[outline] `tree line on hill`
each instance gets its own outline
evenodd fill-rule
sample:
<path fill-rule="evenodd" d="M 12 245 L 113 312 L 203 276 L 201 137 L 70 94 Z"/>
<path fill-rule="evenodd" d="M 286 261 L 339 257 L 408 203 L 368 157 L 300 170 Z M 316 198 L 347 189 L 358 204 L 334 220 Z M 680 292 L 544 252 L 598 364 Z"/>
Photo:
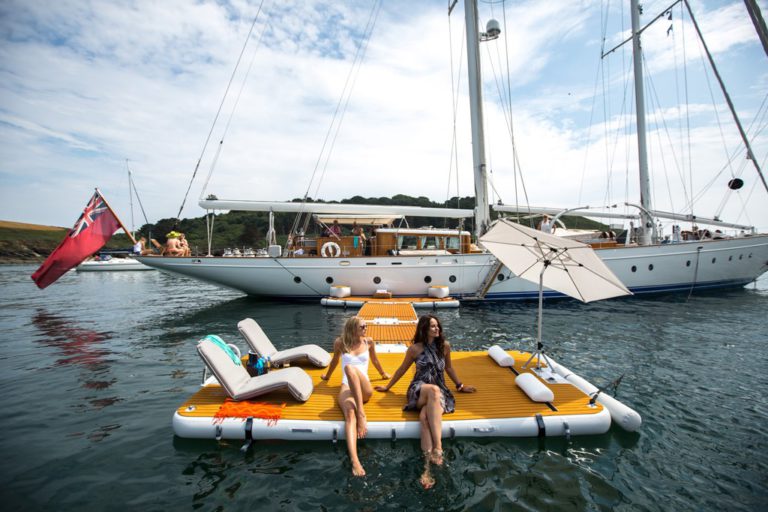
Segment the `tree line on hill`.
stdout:
<path fill-rule="evenodd" d="M 41 261 L 57 247 L 67 232 L 65 228 L 35 229 L 26 229 L 22 226 L 0 225 L 0 261 L 9 262 Z M 212 247 L 218 254 L 225 248 L 245 247 L 260 248 L 265 246 L 270 214 L 263 212 L 233 212 L 215 214 Z M 172 231 L 180 231 L 186 234 L 194 254 L 207 252 L 207 221 L 204 215 L 196 218 L 180 219 L 167 218 L 142 226 L 136 235 L 156 239 L 160 244 L 165 244 L 167 234 Z M 428 207 L 433 208 L 450 208 L 473 209 L 475 205 L 474 197 L 454 197 L 443 202 L 434 202 L 423 196 L 417 197 L 399 194 L 391 197 L 366 198 L 357 196 L 339 201 L 328 201 L 308 199 L 307 203 L 330 203 Z M 459 222 L 455 219 L 414 217 L 408 219 L 410 227 L 430 227 L 456 229 Z M 294 213 L 275 214 L 275 227 L 278 243 L 283 246 L 296 218 Z M 568 228 L 606 230 L 607 226 L 585 218 L 568 216 L 567 221 Z M 127 235 L 121 232 L 114 235 L 105 248 L 110 250 L 129 249 L 132 245 Z M 462 229 L 473 231 L 473 219 L 466 219 Z M 538 219 L 520 219 L 521 223 L 533 226 Z M 496 212 L 491 212 L 493 219 L 497 217 Z M 302 202 L 300 198 L 292 202 Z"/>

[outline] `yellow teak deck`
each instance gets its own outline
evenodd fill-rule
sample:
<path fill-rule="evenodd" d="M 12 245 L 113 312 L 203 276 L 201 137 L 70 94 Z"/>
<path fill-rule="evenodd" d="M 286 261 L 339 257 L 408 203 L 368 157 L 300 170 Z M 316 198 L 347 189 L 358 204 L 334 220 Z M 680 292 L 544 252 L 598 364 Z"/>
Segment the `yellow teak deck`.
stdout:
<path fill-rule="evenodd" d="M 590 404 L 590 396 L 560 376 L 555 376 L 544 366 L 552 381 L 545 380 L 530 368 L 523 369 L 531 354 L 517 351 L 506 352 L 514 361 L 513 368 L 501 367 L 485 351 L 463 352 L 454 350 L 451 354 L 452 364 L 462 382 L 477 387 L 477 393 L 454 392 L 456 403 L 455 413 L 443 416 L 443 435 L 478 436 L 523 436 L 603 433 L 610 427 L 610 414 L 600 403 Z M 314 390 L 308 402 L 298 403 L 287 391 L 270 393 L 251 400 L 228 405 L 228 417 L 216 417 L 227 398 L 224 389 L 217 384 L 205 385 L 180 407 L 174 416 L 174 430 L 182 437 L 230 438 L 329 439 L 343 436 L 344 418 L 336 402 L 341 383 L 341 369 L 337 368 L 328 382 L 319 378 L 327 369 L 308 366 L 301 366 L 312 379 Z M 375 392 L 365 406 L 369 437 L 419 437 L 418 412 L 403 411 L 407 390 L 414 373 L 413 365 L 388 393 Z M 411 303 L 367 302 L 358 313 L 369 325 L 368 335 L 383 344 L 410 344 L 415 332 L 417 316 Z M 553 401 L 544 403 L 534 401 L 515 384 L 515 377 L 523 373 L 532 373 L 536 379 L 553 392 Z M 377 354 L 386 372 L 393 374 L 402 362 L 404 355 L 383 350 Z M 373 386 L 386 384 L 371 364 L 368 374 Z M 264 418 L 247 418 L 254 410 L 254 403 L 266 411 Z"/>
<path fill-rule="evenodd" d="M 454 352 L 451 357 L 453 365 L 463 382 L 476 386 L 479 390 L 473 394 L 453 392 L 456 399 L 455 413 L 444 416 L 444 421 L 450 428 L 450 422 L 465 420 L 494 420 L 516 418 L 528 418 L 534 421 L 537 414 L 544 417 L 597 415 L 604 412 L 601 404 L 589 405 L 589 397 L 570 383 L 544 384 L 553 391 L 555 397 L 551 404 L 556 410 L 543 403 L 534 402 L 515 385 L 515 374 L 508 368 L 499 367 L 485 352 Z M 341 381 L 341 373 L 338 367 L 328 382 L 319 379 L 325 369 L 309 367 L 303 367 L 312 378 L 315 389 L 307 403 L 296 402 L 287 392 L 272 393 L 252 401 L 276 405 L 285 404 L 279 421 L 294 420 L 301 422 L 331 421 L 343 424 L 343 417 L 336 401 Z M 380 422 L 390 424 L 400 422 L 418 422 L 418 413 L 401 410 L 406 401 L 405 394 L 414 372 L 412 367 L 388 393 L 375 392 L 365 408 L 369 424 Z M 216 385 L 204 386 L 177 410 L 179 416 L 192 418 L 213 418 L 227 397 L 222 387 Z M 403 354 L 382 353 L 378 356 L 385 370 L 392 375 L 402 361 Z M 514 358 L 516 371 L 530 371 L 520 369 L 531 354 L 514 351 L 507 353 Z M 369 375 L 373 386 L 386 383 L 371 364 Z"/>

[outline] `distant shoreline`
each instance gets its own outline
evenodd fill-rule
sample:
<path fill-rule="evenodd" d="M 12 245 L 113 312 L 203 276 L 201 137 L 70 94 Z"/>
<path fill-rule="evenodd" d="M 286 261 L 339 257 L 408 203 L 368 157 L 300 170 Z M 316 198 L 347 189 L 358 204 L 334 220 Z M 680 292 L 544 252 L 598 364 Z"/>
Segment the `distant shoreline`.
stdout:
<path fill-rule="evenodd" d="M 27 264 L 41 264 L 60 244 L 68 232 L 68 228 L 53 226 L 47 226 L 20 222 L 0 220 L 0 265 L 12 264 L 16 265 Z M 118 235 L 106 245 L 107 249 L 111 246 L 124 247 L 125 243 L 122 236 Z"/>
<path fill-rule="evenodd" d="M 11 258 L 7 258 L 0 256 L 0 265 L 21 265 L 42 264 L 45 258 L 39 259 L 31 259 Z"/>

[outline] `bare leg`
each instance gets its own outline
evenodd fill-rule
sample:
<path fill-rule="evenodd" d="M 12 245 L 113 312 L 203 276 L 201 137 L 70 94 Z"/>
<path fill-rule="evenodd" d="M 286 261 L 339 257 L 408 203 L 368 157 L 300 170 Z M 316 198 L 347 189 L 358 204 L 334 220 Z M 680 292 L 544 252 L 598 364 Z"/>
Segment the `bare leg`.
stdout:
<path fill-rule="evenodd" d="M 425 451 L 424 458 L 424 468 L 423 472 L 420 477 L 419 482 L 425 490 L 431 489 L 435 484 L 435 478 L 431 475 L 430 464 L 430 453 Z"/>
<path fill-rule="evenodd" d="M 421 406 L 426 412 L 427 427 L 431 440 L 432 449 L 431 454 L 431 461 L 438 465 L 442 465 L 443 461 L 442 453 L 442 417 L 443 411 L 440 400 L 442 396 L 442 392 L 438 386 L 427 384 L 422 385 L 417 406 Z"/>
<path fill-rule="evenodd" d="M 357 450 L 357 418 L 355 402 L 349 388 L 343 384 L 338 397 L 338 402 L 345 418 L 345 430 L 347 447 L 352 467 L 352 472 L 354 476 L 364 476 L 366 473 L 359 460 Z"/>
<path fill-rule="evenodd" d="M 430 463 L 432 452 L 432 436 L 430 432 L 427 416 L 427 410 L 423 407 L 420 412 L 419 421 L 420 419 L 420 429 L 421 447 L 424 457 L 424 469 L 419 481 L 424 489 L 429 489 L 434 486 L 435 481 L 431 474 L 430 467 Z"/>
<path fill-rule="evenodd" d="M 420 433 L 421 447 L 422 451 L 426 454 L 431 453 L 433 447 L 432 436 L 430 430 L 426 408 L 422 408 L 420 412 L 419 418 L 420 424 Z"/>
<path fill-rule="evenodd" d="M 349 389 L 354 399 L 357 417 L 357 437 L 362 438 L 366 436 L 367 432 L 367 420 L 364 409 L 364 403 L 369 400 L 373 390 L 369 380 L 356 368 L 348 364 L 344 369 L 349 385 Z"/>

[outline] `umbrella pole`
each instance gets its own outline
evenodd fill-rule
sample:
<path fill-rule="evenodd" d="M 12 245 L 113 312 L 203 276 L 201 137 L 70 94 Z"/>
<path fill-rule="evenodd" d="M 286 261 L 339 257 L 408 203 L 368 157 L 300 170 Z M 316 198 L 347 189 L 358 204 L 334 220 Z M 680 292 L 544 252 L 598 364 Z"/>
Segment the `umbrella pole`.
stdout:
<path fill-rule="evenodd" d="M 535 357 L 537 359 L 536 368 L 541 369 L 541 358 L 543 357 L 551 369 L 552 366 L 543 351 L 543 345 L 541 340 L 543 309 L 543 277 L 544 273 L 550 264 L 550 260 L 544 260 L 542 269 L 540 273 L 539 284 L 538 320 L 537 338 L 535 350 L 527 362 L 522 366 L 526 369 Z"/>
<path fill-rule="evenodd" d="M 543 307 L 543 276 L 546 269 L 548 265 L 545 264 L 540 272 L 539 285 L 538 310 L 538 321 L 537 344 L 537 350 L 541 350 L 541 340 L 542 338 L 541 333 L 542 329 Z"/>

